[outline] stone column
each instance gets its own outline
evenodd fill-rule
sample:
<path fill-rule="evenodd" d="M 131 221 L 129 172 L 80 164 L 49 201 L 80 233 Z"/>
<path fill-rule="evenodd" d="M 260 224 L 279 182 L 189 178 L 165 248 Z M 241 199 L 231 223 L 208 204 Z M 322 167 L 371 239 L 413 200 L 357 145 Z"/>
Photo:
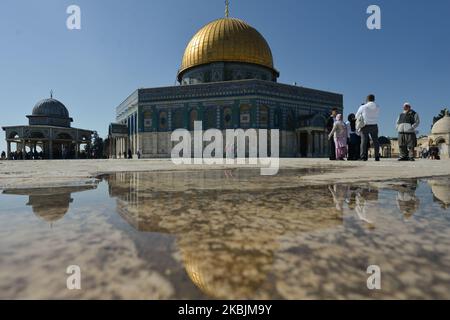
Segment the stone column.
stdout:
<path fill-rule="evenodd" d="M 116 137 L 116 153 L 117 159 L 120 159 L 120 139 Z"/>
<path fill-rule="evenodd" d="M 113 139 L 113 155 L 115 159 L 118 159 L 117 152 L 117 139 L 115 136 Z"/>
<path fill-rule="evenodd" d="M 114 149 L 115 142 L 115 138 L 111 137 L 110 140 L 111 138 L 110 143 L 111 147 L 110 148 L 110 154 L 112 159 L 114 159 L 116 154 L 115 153 L 115 147 Z"/>
<path fill-rule="evenodd" d="M 78 142 L 77 142 L 75 146 L 75 159 L 78 159 L 79 155 L 79 148 L 80 146 Z"/>
<path fill-rule="evenodd" d="M 21 147 L 22 153 L 22 160 L 25 160 L 26 158 L 26 142 L 24 139 Z"/>
<path fill-rule="evenodd" d="M 7 141 L 7 159 L 10 160 L 11 160 L 10 153 L 11 155 L 11 142 L 9 141 Z"/>
<path fill-rule="evenodd" d="M 123 157 L 123 153 L 126 152 L 127 152 L 126 147 L 126 142 L 124 138 L 122 138 L 124 137 L 120 138 L 121 144 L 121 148 L 120 152 Z M 126 155 L 124 158 L 126 159 Z"/>
<path fill-rule="evenodd" d="M 311 130 L 310 132 L 308 129 L 307 134 L 307 139 L 308 143 L 307 150 L 307 155 L 308 157 L 312 157 L 312 144 L 313 142 Z"/>
<path fill-rule="evenodd" d="M 316 132 L 317 145 L 316 150 L 316 157 L 320 157 L 321 151 L 321 134 L 318 132 Z"/>
<path fill-rule="evenodd" d="M 53 141 L 51 140 L 49 140 L 49 158 L 50 160 L 53 159 Z"/>

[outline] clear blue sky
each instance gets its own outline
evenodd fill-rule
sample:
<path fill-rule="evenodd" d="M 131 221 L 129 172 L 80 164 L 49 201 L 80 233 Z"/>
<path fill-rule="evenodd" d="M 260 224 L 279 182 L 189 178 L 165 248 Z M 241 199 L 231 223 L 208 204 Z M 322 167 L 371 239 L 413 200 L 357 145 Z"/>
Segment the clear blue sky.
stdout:
<path fill-rule="evenodd" d="M 0 6 L 0 126 L 27 124 L 27 115 L 38 100 L 48 97 L 50 89 L 55 90 L 55 97 L 65 104 L 74 120 L 73 126 L 97 130 L 104 137 L 109 123 L 115 119 L 115 107 L 137 88 L 173 85 L 185 46 L 198 29 L 208 22 L 224 15 L 224 0 L 68 0 L 2 0 Z M 247 21 L 263 34 L 272 48 L 277 69 L 281 72 L 280 82 L 327 90 L 344 94 L 345 113 L 354 112 L 368 93 L 375 93 L 383 110 L 381 129 L 383 135 L 395 135 L 394 123 L 404 101 L 409 101 L 422 117 L 421 133 L 428 133 L 432 118 L 443 106 L 450 106 L 450 1 L 372 0 L 231 0 L 231 15 Z M 82 12 L 82 31 L 69 31 L 66 27 L 66 8 L 72 4 L 80 5 Z M 382 31 L 369 31 L 366 26 L 366 8 L 372 4 L 380 5 L 382 12 Z M 5 149 L 4 136 L 1 131 L 0 151 Z"/>

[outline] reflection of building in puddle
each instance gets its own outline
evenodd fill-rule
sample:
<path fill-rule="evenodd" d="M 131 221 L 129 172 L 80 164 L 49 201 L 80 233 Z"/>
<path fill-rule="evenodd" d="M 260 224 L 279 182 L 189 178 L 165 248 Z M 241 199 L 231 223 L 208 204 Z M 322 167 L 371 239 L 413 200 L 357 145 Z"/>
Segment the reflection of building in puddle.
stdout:
<path fill-rule="evenodd" d="M 225 190 L 218 189 L 224 182 L 225 176 L 223 172 L 210 173 L 217 176 L 214 189 L 193 187 L 197 185 L 208 185 L 209 181 L 198 181 L 189 173 L 173 173 L 165 173 L 170 176 L 174 183 L 172 190 L 168 190 L 167 183 L 159 189 L 156 182 L 149 179 L 159 179 L 152 175 L 143 173 L 127 174 L 118 174 L 105 177 L 109 184 L 110 194 L 117 198 L 118 212 L 127 222 L 139 231 L 167 233 L 176 236 L 181 259 L 186 271 L 193 283 L 210 297 L 239 299 L 250 298 L 268 298 L 269 288 L 273 285 L 268 277 L 274 263 L 274 258 L 279 247 L 279 237 L 293 232 L 306 234 L 310 232 L 341 226 L 343 221 L 338 217 L 327 189 L 322 187 L 310 187 L 263 190 L 260 185 L 255 185 L 256 192 L 249 183 L 244 193 L 236 186 L 234 191 L 225 186 Z M 247 179 L 234 172 L 233 176 L 247 183 Z"/>
<path fill-rule="evenodd" d="M 3 193 L 9 195 L 18 195 L 29 196 L 27 206 L 31 206 L 33 213 L 39 218 L 51 224 L 63 218 L 68 211 L 70 205 L 73 201 L 71 194 L 88 190 L 95 189 L 97 186 L 79 186 L 75 187 L 42 188 L 22 189 L 14 189 L 4 190 Z"/>
<path fill-rule="evenodd" d="M 443 209 L 447 209 L 450 208 L 450 179 L 448 178 L 434 178 L 428 181 L 428 182 L 431 188 L 432 192 L 434 196 L 434 200 L 440 204 Z"/>

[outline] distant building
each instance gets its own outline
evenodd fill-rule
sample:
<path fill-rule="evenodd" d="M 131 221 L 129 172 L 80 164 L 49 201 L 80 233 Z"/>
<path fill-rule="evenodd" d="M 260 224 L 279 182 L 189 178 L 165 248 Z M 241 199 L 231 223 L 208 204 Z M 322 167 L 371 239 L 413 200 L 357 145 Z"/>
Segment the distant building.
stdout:
<path fill-rule="evenodd" d="M 395 156 L 395 152 L 399 152 L 396 149 L 395 143 L 395 139 L 389 138 L 384 136 L 380 136 L 378 140 L 379 142 L 380 150 L 380 154 L 382 158 L 390 158 Z M 373 157 L 375 153 L 372 141 L 370 141 L 369 156 L 369 157 Z"/>
<path fill-rule="evenodd" d="M 280 156 L 289 157 L 324 157 L 328 155 L 329 144 L 326 131 L 326 122 L 333 107 L 343 110 L 343 96 L 339 94 L 301 87 L 276 83 L 280 73 L 275 69 L 271 49 L 262 35 L 255 29 L 241 20 L 227 17 L 212 22 L 201 28 L 189 43 L 185 51 L 177 78 L 180 85 L 171 87 L 138 89 L 116 108 L 116 123 L 110 125 L 109 142 L 110 157 L 114 158 L 121 157 L 130 149 L 135 156 L 139 150 L 144 158 L 162 158 L 169 157 L 174 144 L 170 139 L 172 130 L 183 128 L 192 131 L 194 121 L 202 121 L 204 130 L 214 128 L 222 130 L 231 129 L 280 129 Z"/>
<path fill-rule="evenodd" d="M 79 129 L 70 127 L 73 120 L 69 115 L 67 108 L 62 103 L 51 96 L 50 99 L 45 99 L 38 102 L 33 109 L 32 114 L 27 116 L 30 125 L 11 126 L 1 128 L 5 131 L 7 146 L 7 155 L 8 159 L 14 158 L 17 159 L 63 159 L 78 158 L 80 151 L 80 146 L 90 144 L 93 131 L 89 130 Z M 14 157 L 12 151 L 12 145 L 15 145 Z"/>
<path fill-rule="evenodd" d="M 439 150 L 439 154 L 442 159 L 449 159 L 450 151 L 450 115 L 449 110 L 445 109 L 445 116 L 441 119 L 436 122 L 433 126 L 431 134 L 428 138 L 429 138 L 429 143 L 438 148 Z"/>

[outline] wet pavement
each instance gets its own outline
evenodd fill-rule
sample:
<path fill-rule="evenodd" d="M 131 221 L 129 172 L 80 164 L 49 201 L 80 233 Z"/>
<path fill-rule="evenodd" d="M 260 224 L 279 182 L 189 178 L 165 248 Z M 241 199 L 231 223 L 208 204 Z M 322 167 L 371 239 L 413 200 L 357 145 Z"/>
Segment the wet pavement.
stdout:
<path fill-rule="evenodd" d="M 256 169 L 138 173 L 118 173 L 102 176 L 98 185 L 60 188 L 3 190 L 0 196 L 0 299 L 246 299 L 450 299 L 450 177 L 423 179 L 396 180 L 376 185 L 363 183 L 314 186 L 299 185 L 299 178 L 320 173 L 321 169 L 309 170 L 283 169 L 277 177 L 262 177 Z M 80 265 L 82 290 L 68 290 L 66 268 L 71 265 Z M 367 267 L 377 265 L 381 270 L 381 290 L 368 290 L 367 285 Z"/>

